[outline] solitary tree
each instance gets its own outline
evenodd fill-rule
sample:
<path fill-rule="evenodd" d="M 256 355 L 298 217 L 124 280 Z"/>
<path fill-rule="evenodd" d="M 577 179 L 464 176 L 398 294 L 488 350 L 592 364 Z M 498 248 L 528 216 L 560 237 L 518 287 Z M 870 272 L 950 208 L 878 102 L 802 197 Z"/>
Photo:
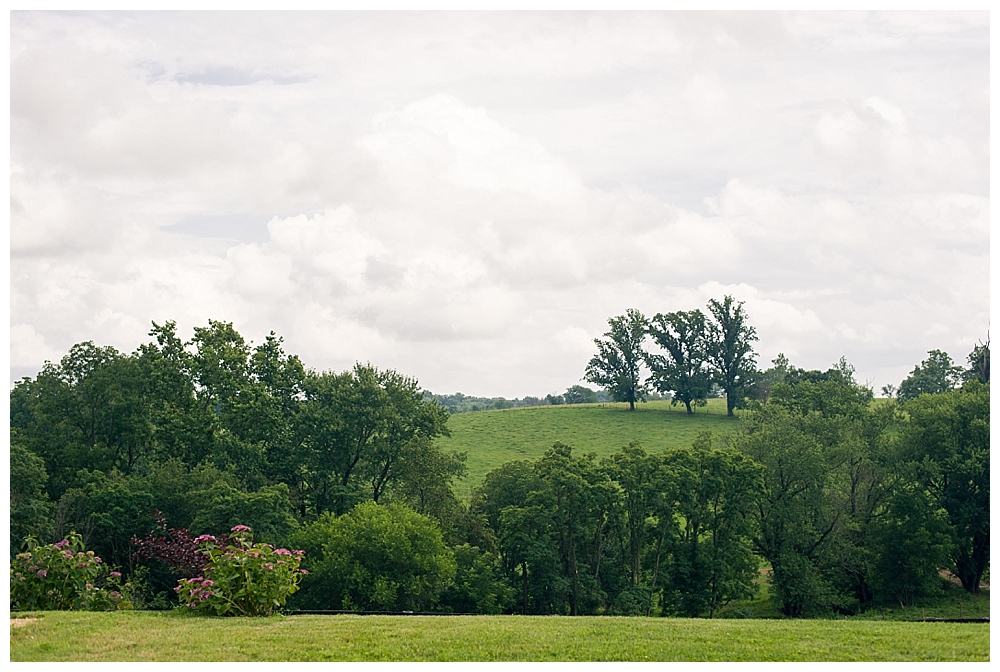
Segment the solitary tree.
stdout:
<path fill-rule="evenodd" d="M 642 345 L 646 334 L 647 320 L 640 312 L 634 309 L 628 309 L 625 315 L 608 319 L 610 330 L 604 334 L 605 339 L 594 339 L 599 351 L 590 361 L 585 371 L 585 380 L 605 387 L 615 401 L 629 402 L 629 411 L 634 411 L 636 401 L 644 400 L 648 391 L 641 379 L 640 369 L 644 359 Z"/>
<path fill-rule="evenodd" d="M 922 394 L 938 394 L 952 389 L 960 382 L 962 374 L 962 368 L 954 364 L 951 358 L 947 353 L 940 350 L 932 350 L 928 352 L 928 357 L 915 367 L 908 377 L 900 384 L 897 394 L 898 398 L 902 400 L 914 399 Z"/>
<path fill-rule="evenodd" d="M 712 377 L 706 367 L 706 322 L 704 314 L 699 310 L 687 312 L 676 312 L 656 315 L 650 322 L 649 333 L 657 344 L 665 351 L 665 355 L 649 354 L 646 361 L 652 373 L 650 381 L 656 390 L 662 393 L 673 392 L 672 404 L 684 402 L 688 414 L 693 414 L 692 405 L 705 405 Z"/>
<path fill-rule="evenodd" d="M 747 316 L 743 308 L 743 302 L 735 302 L 733 297 L 726 295 L 721 303 L 713 299 L 709 301 L 708 307 L 714 319 L 707 327 L 708 343 L 708 362 L 718 384 L 726 391 L 727 403 L 727 414 L 732 417 L 734 409 L 742 402 L 746 390 L 753 384 L 756 372 L 756 356 L 752 344 L 757 338 L 755 329 L 747 323 Z"/>

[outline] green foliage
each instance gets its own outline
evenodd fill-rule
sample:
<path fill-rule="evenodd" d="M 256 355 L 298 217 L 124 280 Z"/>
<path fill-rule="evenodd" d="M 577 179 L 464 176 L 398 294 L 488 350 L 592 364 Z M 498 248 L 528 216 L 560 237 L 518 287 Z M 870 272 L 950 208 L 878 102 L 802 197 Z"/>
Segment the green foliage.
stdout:
<path fill-rule="evenodd" d="M 383 610 L 390 611 L 407 610 L 418 611 L 431 609 L 455 577 L 456 563 L 453 553 L 445 546 L 440 529 L 434 521 L 398 504 L 382 505 L 366 501 L 340 517 L 327 513 L 292 537 L 295 543 L 303 542 L 310 574 L 303 583 L 303 592 L 296 604 L 301 608 Z"/>
<path fill-rule="evenodd" d="M 897 395 L 900 400 L 914 399 L 923 394 L 938 394 L 952 389 L 960 382 L 962 375 L 962 368 L 954 364 L 949 354 L 939 350 L 932 350 L 928 352 L 928 357 L 915 367 L 908 377 L 900 384 Z"/>
<path fill-rule="evenodd" d="M 901 438 L 903 457 L 918 465 L 918 481 L 926 487 L 936 506 L 946 511 L 952 538 L 951 552 L 952 570 L 969 593 L 979 592 L 979 584 L 989 562 L 990 423 L 989 385 L 974 380 L 968 382 L 960 389 L 937 394 L 923 395 L 910 401 L 904 407 L 910 419 Z"/>
<path fill-rule="evenodd" d="M 197 537 L 200 550 L 209 557 L 203 576 L 181 579 L 175 589 L 182 608 L 203 614 L 219 616 L 270 616 L 285 605 L 287 598 L 298 590 L 299 581 L 305 570 L 298 569 L 304 551 L 291 551 L 264 543 L 254 543 L 251 527 L 242 525 L 232 527 L 229 544 L 222 548 L 210 534 Z"/>
<path fill-rule="evenodd" d="M 832 468 L 822 445 L 804 423 L 804 419 L 779 405 L 769 403 L 747 418 L 744 429 L 735 439 L 734 446 L 764 468 L 764 486 L 753 509 L 755 549 L 771 564 L 773 588 L 785 614 L 797 616 L 828 609 L 836 600 L 833 584 L 823 561 L 839 521 L 839 509 L 835 500 L 828 496 Z"/>
<path fill-rule="evenodd" d="M 655 342 L 666 352 L 666 356 L 657 354 L 647 355 L 646 361 L 652 373 L 650 379 L 655 389 L 662 393 L 672 392 L 672 404 L 680 402 L 685 404 L 688 414 L 693 414 L 692 405 L 705 406 L 712 378 L 706 366 L 709 345 L 707 326 L 704 314 L 699 309 L 688 312 L 682 311 L 657 315 L 650 321 L 649 332 Z"/>
<path fill-rule="evenodd" d="M 440 608 L 459 613 L 500 614 L 512 606 L 516 592 L 503 578 L 500 563 L 495 555 L 468 544 L 463 544 L 453 548 L 456 564 L 456 573 L 454 581 L 443 593 L 440 600 Z"/>
<path fill-rule="evenodd" d="M 977 380 L 982 383 L 989 383 L 990 367 L 990 360 L 989 337 L 985 343 L 981 342 L 977 344 L 967 358 L 970 367 L 963 372 L 963 380 L 967 381 L 972 380 Z"/>
<path fill-rule="evenodd" d="M 233 487 L 222 481 L 217 481 L 206 491 L 201 494 L 201 504 L 190 527 L 193 534 L 219 534 L 237 525 L 250 523 L 261 539 L 274 543 L 281 543 L 297 526 L 289 500 L 289 487 L 283 483 L 263 487 L 255 492 L 246 492 Z"/>
<path fill-rule="evenodd" d="M 708 308 L 714 320 L 709 322 L 707 327 L 708 355 L 708 363 L 714 375 L 715 382 L 726 391 L 728 415 L 732 415 L 734 409 L 742 405 L 747 394 L 754 384 L 756 373 L 756 354 L 753 350 L 752 343 L 757 340 L 755 328 L 748 324 L 748 318 L 743 308 L 743 302 L 735 302 L 732 296 L 726 295 L 721 303 L 713 298 L 708 302 Z"/>
<path fill-rule="evenodd" d="M 586 367 L 585 380 L 605 387 L 614 400 L 629 403 L 630 410 L 634 410 L 636 402 L 644 400 L 648 390 L 641 378 L 641 369 L 644 359 L 643 344 L 647 328 L 647 319 L 636 309 L 629 309 L 624 316 L 611 317 L 608 321 L 610 328 L 604 335 L 605 339 L 594 339 L 598 352 L 590 361 Z"/>
<path fill-rule="evenodd" d="M 666 456 L 667 463 L 676 476 L 677 512 L 682 522 L 673 546 L 664 601 L 674 612 L 691 616 L 707 613 L 712 619 L 720 608 L 734 600 L 747 598 L 755 592 L 758 564 L 751 545 L 751 515 L 763 487 L 763 468 L 745 455 L 731 449 L 714 447 L 711 435 L 700 436 L 691 450 L 676 451 Z"/>
<path fill-rule="evenodd" d="M 131 566 L 131 538 L 135 535 L 142 535 L 154 525 L 154 501 L 146 479 L 133 475 L 126 476 L 114 469 L 106 474 L 100 471 L 80 470 L 76 479 L 79 485 L 66 491 L 59 500 L 56 513 L 56 533 L 61 536 L 68 529 L 80 530 L 86 543 L 113 565 L 127 567 Z"/>
<path fill-rule="evenodd" d="M 573 385 L 567 389 L 565 393 L 561 395 L 566 404 L 585 404 L 598 402 L 598 395 L 596 391 L 581 385 Z"/>
<path fill-rule="evenodd" d="M 308 498 L 317 515 L 330 509 L 342 514 L 358 500 L 369 498 L 376 502 L 398 477 L 402 463 L 419 444 L 447 434 L 448 413 L 443 407 L 423 397 L 415 380 L 400 375 L 393 371 L 380 371 L 374 367 L 358 364 L 353 371 L 340 374 L 309 375 L 304 382 L 305 399 L 298 414 L 296 428 L 308 470 Z"/>
<path fill-rule="evenodd" d="M 132 608 L 130 602 L 122 596 L 119 572 L 110 570 L 92 550 L 85 552 L 82 536 L 71 532 L 66 538 L 54 544 L 42 545 L 32 536 L 25 540 L 25 550 L 12 560 L 10 571 L 11 608 L 19 610 L 65 610 L 69 609 L 108 610 Z"/>
<path fill-rule="evenodd" d="M 16 429 L 11 431 L 10 455 L 10 556 L 14 556 L 22 540 L 31 535 L 36 535 L 44 538 L 50 535 L 53 527 L 52 514 L 54 507 L 47 497 L 45 487 L 48 478 L 43 460 L 24 446 Z"/>

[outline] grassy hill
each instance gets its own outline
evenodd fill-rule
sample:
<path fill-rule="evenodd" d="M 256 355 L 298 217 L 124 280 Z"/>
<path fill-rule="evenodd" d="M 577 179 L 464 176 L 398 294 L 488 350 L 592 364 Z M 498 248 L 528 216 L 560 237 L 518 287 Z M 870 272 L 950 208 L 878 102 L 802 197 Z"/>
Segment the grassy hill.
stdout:
<path fill-rule="evenodd" d="M 581 454 L 593 452 L 602 457 L 613 453 L 632 441 L 639 441 L 649 453 L 673 447 L 689 446 L 701 431 L 722 434 L 732 432 L 739 421 L 726 416 L 725 399 L 711 399 L 692 416 L 687 415 L 682 404 L 671 407 L 669 401 L 658 401 L 639 404 L 634 412 L 629 412 L 625 403 L 545 406 L 465 413 L 452 415 L 447 423 L 452 436 L 438 440 L 444 450 L 466 451 L 468 455 L 468 476 L 454 487 L 457 495 L 465 496 L 481 482 L 487 472 L 509 461 L 538 458 L 557 441 L 565 443 Z"/>

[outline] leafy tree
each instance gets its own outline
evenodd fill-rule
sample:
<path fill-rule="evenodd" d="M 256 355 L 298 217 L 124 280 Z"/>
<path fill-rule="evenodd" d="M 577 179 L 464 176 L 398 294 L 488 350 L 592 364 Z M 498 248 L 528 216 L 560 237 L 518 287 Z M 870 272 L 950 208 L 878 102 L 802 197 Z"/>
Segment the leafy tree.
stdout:
<path fill-rule="evenodd" d="M 708 344 L 705 315 L 699 310 L 658 314 L 650 322 L 649 333 L 657 344 L 665 351 L 667 355 L 653 354 L 647 356 L 646 362 L 652 373 L 650 379 L 655 389 L 662 393 L 672 392 L 671 406 L 679 402 L 684 403 L 689 415 L 693 413 L 692 405 L 705 405 L 711 381 L 710 373 L 706 368 L 707 348 Z"/>
<path fill-rule="evenodd" d="M 641 379 L 641 368 L 644 360 L 643 343 L 646 335 L 647 323 L 646 319 L 638 310 L 630 309 L 624 315 L 608 319 L 610 330 L 604 334 L 605 339 L 594 339 L 599 352 L 588 363 L 585 374 L 585 380 L 605 387 L 615 401 L 629 402 L 629 411 L 634 411 L 636 402 L 645 399 L 648 389 Z"/>
<path fill-rule="evenodd" d="M 82 470 L 78 478 L 79 486 L 66 491 L 60 499 L 56 517 L 56 536 L 63 536 L 69 531 L 78 530 L 96 553 L 112 564 L 127 567 L 132 567 L 132 537 L 144 533 L 153 527 L 154 502 L 145 479 L 135 475 L 123 475 L 115 469 L 108 473 Z"/>
<path fill-rule="evenodd" d="M 961 380 L 962 370 L 960 366 L 955 365 L 948 354 L 940 350 L 930 350 L 927 358 L 917 365 L 907 378 L 900 384 L 897 395 L 900 400 L 907 400 L 915 398 L 922 394 L 938 394 L 953 389 Z"/>
<path fill-rule="evenodd" d="M 456 562 L 456 576 L 453 584 L 446 588 L 441 597 L 441 606 L 457 613 L 501 614 L 511 606 L 516 593 L 503 577 L 502 569 L 496 556 L 466 543 L 453 548 Z"/>
<path fill-rule="evenodd" d="M 902 438 L 904 454 L 910 461 L 919 465 L 919 478 L 933 498 L 937 506 L 946 511 L 952 537 L 951 554 L 952 569 L 967 592 L 977 593 L 989 560 L 990 422 L 989 385 L 970 380 L 960 389 L 932 395 L 922 395 L 903 406 L 910 418 Z"/>
<path fill-rule="evenodd" d="M 574 404 L 597 403 L 598 399 L 597 392 L 589 388 L 579 385 L 573 385 L 567 389 L 562 396 L 566 404 Z"/>
<path fill-rule="evenodd" d="M 968 356 L 967 360 L 969 364 L 969 368 L 963 373 L 963 379 L 967 381 L 975 379 L 982 383 L 989 383 L 990 364 L 989 339 L 987 336 L 985 343 L 981 342 L 976 345 L 973 350 Z"/>
<path fill-rule="evenodd" d="M 248 492 L 235 488 L 221 480 L 212 484 L 207 491 L 197 494 L 203 502 L 189 528 L 193 534 L 211 534 L 218 535 L 228 531 L 235 525 L 247 525 L 255 530 L 260 540 L 272 543 L 282 543 L 297 526 L 289 499 L 289 487 L 283 483 L 263 487 L 255 492 Z"/>
<path fill-rule="evenodd" d="M 357 364 L 352 372 L 311 374 L 304 381 L 305 400 L 296 419 L 298 435 L 311 471 L 308 495 L 317 514 L 332 508 L 339 512 L 347 511 L 356 501 L 369 497 L 376 502 L 401 474 L 408 455 L 419 449 L 419 445 L 447 433 L 447 410 L 430 399 L 425 399 L 415 381 L 391 370 L 381 371 L 369 365 Z"/>
<path fill-rule="evenodd" d="M 823 610 L 836 602 L 836 592 L 825 560 L 840 520 L 840 507 L 830 498 L 828 487 L 832 470 L 821 443 L 803 425 L 802 419 L 784 407 L 769 403 L 747 417 L 743 431 L 734 438 L 734 447 L 764 467 L 764 485 L 756 499 L 752 514 L 755 531 L 753 541 L 755 550 L 772 565 L 771 582 L 783 612 L 790 616 L 800 616 L 812 611 Z"/>
<path fill-rule="evenodd" d="M 613 514 L 616 522 L 625 529 L 618 536 L 622 544 L 623 566 L 630 589 L 637 590 L 643 586 L 643 555 L 652 531 L 648 522 L 656 510 L 656 500 L 666 488 L 663 482 L 662 458 L 648 455 L 638 442 L 632 442 L 604 460 L 602 465 L 611 478 L 617 483 L 622 495 Z"/>
<path fill-rule="evenodd" d="M 672 554 L 666 602 L 677 612 L 692 617 L 707 612 L 712 619 L 719 608 L 736 599 L 744 599 L 754 595 L 757 564 L 751 545 L 749 518 L 763 482 L 762 467 L 746 456 L 733 450 L 713 447 L 710 433 L 702 433 L 690 450 L 676 451 L 666 456 L 678 475 L 678 513 L 682 522 Z"/>
<path fill-rule="evenodd" d="M 396 477 L 390 494 L 394 500 L 401 501 L 420 514 L 434 518 L 439 523 L 447 538 L 462 516 L 463 505 L 455 496 L 451 487 L 454 481 L 467 475 L 466 453 L 444 452 L 433 441 L 426 439 L 409 443 L 396 468 Z"/>
<path fill-rule="evenodd" d="M 53 524 L 52 520 L 53 506 L 44 490 L 48 478 L 43 460 L 26 448 L 16 429 L 11 431 L 10 456 L 10 556 L 12 559 L 18 552 L 22 543 L 29 535 L 46 539 L 51 536 Z"/>
<path fill-rule="evenodd" d="M 727 414 L 732 417 L 735 408 L 742 404 L 746 392 L 754 382 L 756 371 L 756 356 L 752 344 L 757 338 L 755 329 L 748 324 L 748 319 L 743 307 L 743 302 L 735 302 L 732 296 L 726 295 L 721 303 L 713 298 L 708 302 L 708 308 L 714 319 L 708 323 L 707 329 L 708 339 L 708 363 L 714 374 L 715 381 L 726 392 L 727 404 Z"/>
<path fill-rule="evenodd" d="M 304 608 L 383 610 L 430 610 L 436 605 L 443 592 L 454 579 L 456 570 L 454 555 L 444 544 L 440 529 L 434 521 L 398 504 L 382 505 L 366 501 L 339 518 L 328 513 L 306 527 L 292 539 L 294 545 L 309 540 L 303 547 L 306 552 L 304 565 L 309 572 L 294 603 Z M 322 546 L 319 553 L 310 555 L 317 545 Z"/>
<path fill-rule="evenodd" d="M 940 585 L 938 568 L 947 566 L 952 541 L 947 516 L 938 508 L 927 490 L 919 484 L 908 480 L 890 494 L 884 513 L 873 520 L 872 533 L 877 550 L 870 580 L 875 593 L 904 605 L 912 605 L 915 597 L 933 594 Z"/>

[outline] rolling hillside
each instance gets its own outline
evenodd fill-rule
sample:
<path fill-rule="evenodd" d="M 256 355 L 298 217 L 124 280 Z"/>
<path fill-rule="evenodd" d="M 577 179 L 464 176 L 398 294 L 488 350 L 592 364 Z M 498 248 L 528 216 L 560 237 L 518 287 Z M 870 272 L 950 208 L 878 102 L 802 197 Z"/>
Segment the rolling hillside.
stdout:
<path fill-rule="evenodd" d="M 468 476 L 454 487 L 457 495 L 465 496 L 481 482 L 487 472 L 509 461 L 538 458 L 557 441 L 561 441 L 580 453 L 596 453 L 599 457 L 611 454 L 632 441 L 639 441 L 649 453 L 671 447 L 689 446 L 700 432 L 728 433 L 734 430 L 738 421 L 726 416 L 725 399 L 711 399 L 706 407 L 698 408 L 694 416 L 688 416 L 682 405 L 671 407 L 668 401 L 650 402 L 638 405 L 635 412 L 627 412 L 627 404 L 599 404 L 544 406 L 457 414 L 450 417 L 448 424 L 451 436 L 438 439 L 443 450 L 468 451 Z"/>

